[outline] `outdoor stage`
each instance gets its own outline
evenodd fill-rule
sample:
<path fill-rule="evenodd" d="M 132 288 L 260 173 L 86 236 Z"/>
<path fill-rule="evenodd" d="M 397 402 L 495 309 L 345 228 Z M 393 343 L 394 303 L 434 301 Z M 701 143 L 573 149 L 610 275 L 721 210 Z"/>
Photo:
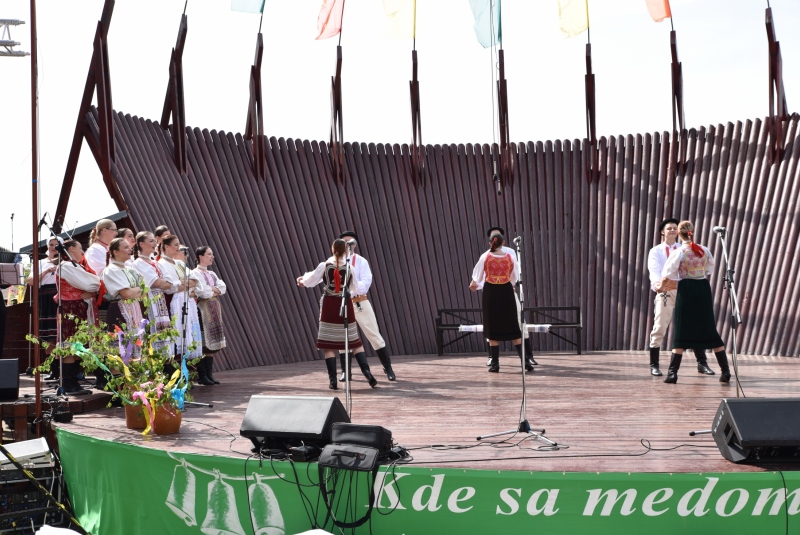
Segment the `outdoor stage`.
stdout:
<path fill-rule="evenodd" d="M 529 439 L 515 448 L 518 436 L 503 444 L 477 446 L 476 436 L 517 427 L 520 404 L 520 375 L 513 356 L 501 357 L 501 373 L 488 374 L 485 355 L 393 357 L 398 382 L 388 383 L 376 358 L 369 362 L 380 384 L 373 390 L 354 369 L 352 421 L 389 428 L 395 440 L 410 451 L 414 461 L 382 472 L 384 491 L 372 520 L 372 533 L 432 533 L 452 529 L 460 533 L 484 533 L 493 528 L 512 533 L 535 526 L 558 533 L 592 530 L 603 534 L 645 529 L 653 533 L 695 532 L 784 533 L 800 528 L 800 473 L 797 465 L 773 466 L 736 465 L 722 458 L 710 435 L 688 436 L 691 430 L 708 429 L 722 397 L 735 397 L 734 386 L 697 373 L 691 356 L 684 360 L 677 386 L 650 377 L 646 355 L 641 352 L 597 352 L 579 356 L 567 353 L 534 355 L 541 366 L 528 375 L 528 418 L 533 426 L 546 428 L 546 437 L 569 448 L 553 451 L 536 451 L 542 442 Z M 344 390 L 329 391 L 323 362 L 316 361 L 215 373 L 222 385 L 192 388 L 196 401 L 214 403 L 214 408 L 188 408 L 178 435 L 143 437 L 139 432 L 126 429 L 122 408 L 113 408 L 77 415 L 72 423 L 59 425 L 58 436 L 67 481 L 78 518 L 96 533 L 147 533 L 155 521 L 170 533 L 236 533 L 295 533 L 311 528 L 309 515 L 323 522 L 325 515 L 315 486 L 302 487 L 309 500 L 302 501 L 296 485 L 275 477 L 312 484 L 317 481 L 317 465 L 246 461 L 252 444 L 238 432 L 250 395 L 339 396 L 344 404 Z M 800 380 L 800 359 L 783 357 L 741 357 L 739 371 L 747 397 L 797 397 Z M 257 529 L 271 523 L 285 531 Z M 369 534 L 369 523 L 355 531 Z M 364 486 L 358 499 L 367 504 Z M 219 532 L 219 524 L 234 525 Z"/>

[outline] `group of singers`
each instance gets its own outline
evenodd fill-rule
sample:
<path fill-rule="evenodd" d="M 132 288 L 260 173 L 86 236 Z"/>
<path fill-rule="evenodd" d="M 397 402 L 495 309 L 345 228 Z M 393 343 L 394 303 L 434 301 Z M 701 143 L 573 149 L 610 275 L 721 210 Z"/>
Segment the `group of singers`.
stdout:
<path fill-rule="evenodd" d="M 58 340 L 63 346 L 78 328 L 72 316 L 96 325 L 102 321 L 111 332 L 118 326 L 126 325 L 129 331 L 138 330 L 146 310 L 142 304 L 142 285 L 151 304 L 147 312 L 151 333 L 162 332 L 170 327 L 172 317 L 180 338 L 160 342 L 176 357 L 187 354 L 188 358 L 202 358 L 196 365 L 198 382 L 203 385 L 220 384 L 213 376 L 213 354 L 226 346 L 222 311 L 218 298 L 226 293 L 226 285 L 210 268 L 215 260 L 211 247 L 204 246 L 196 248 L 197 266 L 190 270 L 185 263 L 188 248 L 181 246 L 179 237 L 162 224 L 153 232 L 143 231 L 136 234 L 130 229 L 117 229 L 115 222 L 109 219 L 100 219 L 91 233 L 89 246 L 84 253 L 81 243 L 75 240 L 64 241 L 60 255 L 56 249 L 59 242 L 54 238 L 49 239 L 47 257 L 41 260 L 39 272 L 40 340 L 53 344 Z M 80 365 L 74 355 L 53 364 L 48 380 L 58 379 L 63 368 L 62 384 L 66 393 L 76 395 L 89 393 L 79 383 Z M 102 389 L 108 379 L 99 371 L 95 387 Z M 57 338 L 57 320 L 60 313 L 61 334 Z M 187 304 L 185 330 L 183 323 L 184 303 Z M 31 276 L 27 282 L 34 284 Z"/>

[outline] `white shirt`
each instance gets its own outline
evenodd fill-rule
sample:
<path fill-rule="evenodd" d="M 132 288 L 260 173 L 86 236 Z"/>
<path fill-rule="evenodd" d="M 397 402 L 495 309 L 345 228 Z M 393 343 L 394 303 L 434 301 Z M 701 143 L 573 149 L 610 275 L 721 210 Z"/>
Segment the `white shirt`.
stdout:
<path fill-rule="evenodd" d="M 335 259 L 333 256 L 328 259 L 317 266 L 314 271 L 307 272 L 301 277 L 301 281 L 305 287 L 313 287 L 323 282 L 325 270 L 328 263 L 335 264 Z M 357 294 L 358 288 L 355 277 L 351 277 L 349 288 L 350 293 L 352 298 L 353 297 L 361 294 Z"/>
<path fill-rule="evenodd" d="M 102 277 L 102 273 L 106 266 L 108 248 L 98 241 L 96 241 L 85 251 L 85 257 L 89 265 L 98 277 Z"/>
<path fill-rule="evenodd" d="M 493 254 L 489 251 L 486 251 L 479 259 L 473 270 L 472 280 L 478 283 L 480 289 L 482 288 L 485 280 L 485 262 L 488 255 Z M 513 268 L 510 277 L 510 282 L 515 285 L 518 280 L 520 272 L 518 260 L 516 254 L 503 250 L 506 255 L 510 255 L 513 262 Z M 503 257 L 497 256 L 498 259 Z"/>
<path fill-rule="evenodd" d="M 57 267 L 58 264 L 54 264 L 51 260 L 47 258 L 39 259 L 39 265 L 40 281 L 39 286 L 51 284 L 56 284 L 56 275 L 55 271 L 45 274 L 47 275 L 41 275 L 47 268 Z"/>
<path fill-rule="evenodd" d="M 133 263 L 133 267 L 143 278 L 147 287 L 152 288 L 156 280 L 160 278 L 166 278 L 164 277 L 160 277 L 157 270 L 154 262 L 151 263 L 139 256 Z M 180 284 L 179 282 L 168 281 L 173 284 L 173 288 L 163 291 L 170 294 L 176 292 Z"/>
<path fill-rule="evenodd" d="M 127 267 L 122 263 L 111 261 L 107 267 L 103 271 L 102 279 L 105 285 L 107 295 L 112 300 L 117 300 L 120 289 L 133 288 L 138 287 L 141 276 L 135 271 Z"/>
<path fill-rule="evenodd" d="M 163 278 L 172 284 L 172 287 L 163 291 L 167 294 L 175 294 L 178 290 L 178 288 L 183 281 L 179 273 L 178 267 L 181 267 L 183 272 L 187 272 L 188 279 L 197 280 L 197 285 L 189 290 L 189 296 L 198 296 L 204 291 L 203 287 L 205 283 L 192 271 L 188 271 L 184 263 L 179 260 L 173 260 L 174 264 L 162 255 L 162 258 L 157 262 L 162 272 Z"/>
<path fill-rule="evenodd" d="M 226 293 L 226 284 L 216 274 L 216 273 L 205 268 L 198 266 L 191 273 L 203 282 L 203 290 L 195 295 L 202 299 L 209 299 L 214 297 L 213 288 L 218 288 L 221 296 Z"/>
<path fill-rule="evenodd" d="M 515 249 L 503 246 L 501 248 L 502 251 L 511 255 L 514 262 L 517 270 L 517 274 L 519 274 L 518 260 L 517 255 Z M 476 281 L 478 282 L 478 286 L 477 290 L 482 290 L 484 285 L 484 280 Z M 475 272 L 473 272 L 473 280 L 475 280 Z M 481 264 L 481 270 L 483 270 L 483 266 Z"/>
<path fill-rule="evenodd" d="M 677 280 L 681 279 L 680 271 L 682 262 L 686 253 L 690 248 L 689 244 L 685 244 L 673 254 L 671 254 L 662 271 L 662 276 L 670 279 Z M 706 278 L 712 273 L 715 265 L 715 259 L 707 247 L 700 245 L 704 252 L 705 266 L 704 274 Z"/>
<path fill-rule="evenodd" d="M 680 243 L 676 242 L 671 246 L 669 246 L 664 242 L 650 249 L 648 256 L 648 265 L 650 284 L 651 290 L 656 291 L 656 286 L 662 279 L 662 273 L 664 266 L 668 258 L 667 251 L 669 248 L 670 254 L 680 248 Z"/>
<path fill-rule="evenodd" d="M 367 293 L 371 286 L 373 277 L 368 261 L 363 257 L 354 253 L 351 258 L 350 264 L 351 266 L 351 271 L 356 282 L 357 290 L 353 292 L 353 297 L 364 295 Z"/>
<path fill-rule="evenodd" d="M 64 261 L 60 269 L 60 275 L 63 280 L 76 289 L 86 292 L 95 293 L 99 290 L 100 284 L 100 278 L 97 276 L 84 270 L 81 266 L 77 266 L 68 261 Z"/>

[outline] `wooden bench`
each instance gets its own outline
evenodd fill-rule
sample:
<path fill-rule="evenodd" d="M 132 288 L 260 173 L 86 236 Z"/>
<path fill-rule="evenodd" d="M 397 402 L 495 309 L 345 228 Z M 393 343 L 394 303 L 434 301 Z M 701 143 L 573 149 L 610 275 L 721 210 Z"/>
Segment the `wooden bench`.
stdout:
<path fill-rule="evenodd" d="M 580 307 L 526 307 L 524 311 L 527 324 L 550 324 L 549 334 L 575 347 L 579 356 L 582 352 L 581 338 L 582 334 L 582 316 Z M 473 333 L 458 333 L 460 325 L 475 325 L 481 322 L 481 309 L 475 308 L 450 308 L 448 309 L 438 309 L 438 315 L 435 320 L 437 352 L 439 356 L 444 355 L 444 349 L 465 337 L 473 335 Z M 448 330 L 458 334 L 454 339 L 445 342 L 445 334 Z M 566 336 L 565 330 L 571 330 L 575 331 L 574 341 Z"/>

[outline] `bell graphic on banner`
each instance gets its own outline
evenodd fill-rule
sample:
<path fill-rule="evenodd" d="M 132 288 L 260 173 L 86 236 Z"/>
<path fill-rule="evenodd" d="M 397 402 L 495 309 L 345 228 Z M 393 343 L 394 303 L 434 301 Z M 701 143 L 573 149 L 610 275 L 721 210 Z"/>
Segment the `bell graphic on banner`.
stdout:
<path fill-rule="evenodd" d="M 215 479 L 209 484 L 208 491 L 207 513 L 200 530 L 207 535 L 246 535 L 239 519 L 234 488 L 223 480 L 219 471 L 215 469 Z"/>
<path fill-rule="evenodd" d="M 172 482 L 167 499 L 166 504 L 176 515 L 185 521 L 187 526 L 193 526 L 197 525 L 195 513 L 195 495 L 196 491 L 195 482 L 195 475 L 187 466 L 185 460 L 181 459 L 181 464 L 175 467 L 173 474 Z"/>
<path fill-rule="evenodd" d="M 263 481 L 266 479 L 270 479 L 253 472 L 256 483 L 249 486 L 249 494 L 251 509 L 251 517 L 253 524 L 256 528 L 255 535 L 285 535 L 284 523 L 277 499 L 274 492 L 268 484 Z"/>

